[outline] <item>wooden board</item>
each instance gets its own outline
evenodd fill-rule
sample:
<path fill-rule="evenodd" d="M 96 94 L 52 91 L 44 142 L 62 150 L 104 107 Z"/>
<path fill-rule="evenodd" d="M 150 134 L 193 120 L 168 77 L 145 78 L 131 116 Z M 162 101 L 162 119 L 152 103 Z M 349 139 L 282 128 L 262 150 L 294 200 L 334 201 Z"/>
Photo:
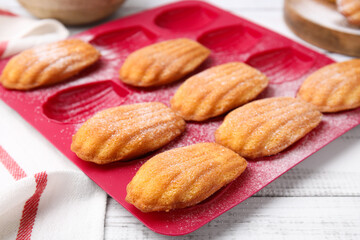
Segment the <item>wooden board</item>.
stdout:
<path fill-rule="evenodd" d="M 286 22 L 291 29 L 300 37 L 312 44 L 331 51 L 357 57 L 360 57 L 360 27 L 353 26 L 347 23 L 346 18 L 336 10 L 336 5 L 325 0 L 285 0 L 284 9 L 284 14 Z"/>
<path fill-rule="evenodd" d="M 321 197 L 254 197 L 247 199 L 244 203 L 237 206 L 230 211 L 209 223 L 202 228 L 188 235 L 174 239 L 181 240 L 217 240 L 240 239 L 252 240 L 259 239 L 273 240 L 286 239 L 296 240 L 305 239 L 340 239 L 355 240 L 360 238 L 359 229 L 360 222 L 359 215 L 360 202 L 358 197 Z M 150 231 L 144 226 L 137 221 L 113 199 L 109 199 L 107 207 L 107 215 L 105 227 L 105 239 L 113 240 L 122 239 L 172 240 L 166 236 L 162 236 Z"/>

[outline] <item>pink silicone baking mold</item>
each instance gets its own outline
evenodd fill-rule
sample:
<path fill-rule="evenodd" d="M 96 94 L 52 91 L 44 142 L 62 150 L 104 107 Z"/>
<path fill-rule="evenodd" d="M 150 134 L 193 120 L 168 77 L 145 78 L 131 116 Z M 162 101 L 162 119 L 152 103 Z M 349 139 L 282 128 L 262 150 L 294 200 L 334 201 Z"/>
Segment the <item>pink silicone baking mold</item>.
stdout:
<path fill-rule="evenodd" d="M 334 61 L 276 33 L 203 2 L 187 1 L 167 5 L 107 23 L 84 32 L 73 37 L 90 42 L 103 54 L 97 63 L 66 82 L 49 87 L 24 92 L 7 90 L 0 86 L 0 97 L 40 132 L 104 190 L 153 231 L 168 235 L 180 235 L 192 232 L 243 201 L 261 189 L 288 170 L 342 134 L 360 123 L 360 109 L 333 114 L 326 114 L 318 127 L 288 149 L 277 155 L 250 161 L 246 170 L 240 177 L 203 202 L 193 207 L 168 212 L 142 213 L 133 206 L 125 202 L 126 186 L 141 165 L 150 157 L 164 150 L 196 143 L 214 141 L 214 132 L 223 120 L 223 115 L 202 123 L 189 122 L 185 133 L 163 148 L 140 159 L 100 166 L 80 160 L 70 151 L 71 137 L 84 121 L 96 112 L 103 109 L 124 104 L 155 101 L 159 101 L 169 105 L 169 100 L 183 80 L 166 86 L 150 88 L 136 88 L 125 85 L 118 78 L 118 72 L 126 56 L 135 50 L 150 44 L 168 39 L 183 37 L 194 39 L 211 49 L 212 53 L 209 58 L 196 72 L 200 71 L 215 65 L 232 61 L 241 61 L 261 70 L 270 78 L 270 85 L 258 98 L 278 96 L 294 96 L 306 76 L 323 66 Z M 8 60 L 1 60 L 0 65 L 1 71 Z"/>

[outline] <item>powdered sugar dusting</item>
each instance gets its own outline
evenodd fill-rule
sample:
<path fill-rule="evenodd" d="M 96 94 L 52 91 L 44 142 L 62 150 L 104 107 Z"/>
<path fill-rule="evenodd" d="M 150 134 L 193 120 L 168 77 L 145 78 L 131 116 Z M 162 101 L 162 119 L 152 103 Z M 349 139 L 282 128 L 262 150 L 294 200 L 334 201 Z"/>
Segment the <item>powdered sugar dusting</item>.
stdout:
<path fill-rule="evenodd" d="M 311 73 L 323 66 L 332 62 L 331 59 L 305 48 L 290 40 L 253 24 L 245 20 L 215 8 L 203 2 L 198 2 L 196 6 L 213 9 L 221 16 L 226 16 L 229 21 L 217 22 L 217 26 L 209 24 L 209 28 L 220 34 L 226 34 L 221 31 L 240 22 L 240 27 L 246 26 L 246 31 L 235 36 L 235 41 L 244 42 L 239 38 L 245 35 L 250 39 L 251 48 L 244 48 L 235 44 L 228 48 L 226 42 L 221 43 L 224 37 L 217 38 L 208 35 L 200 29 L 184 31 L 182 33 L 161 29 L 153 24 L 156 14 L 164 10 L 156 9 L 128 18 L 119 19 L 75 37 L 87 41 L 94 41 L 94 45 L 100 52 L 102 56 L 100 60 L 92 66 L 65 82 L 49 87 L 23 92 L 6 90 L 0 86 L 0 98 L 16 110 L 28 121 L 43 134 L 73 162 L 115 199 L 153 230 L 166 234 L 175 235 L 189 233 L 243 201 L 278 177 L 292 167 L 342 134 L 360 123 L 360 109 L 333 114 L 325 114 L 322 121 L 318 127 L 284 151 L 276 155 L 254 160 L 248 162 L 248 167 L 240 177 L 216 193 L 207 200 L 193 207 L 164 213 L 153 213 L 145 214 L 140 212 L 131 205 L 125 202 L 126 186 L 141 165 L 149 158 L 160 152 L 177 147 L 185 146 L 200 142 L 213 142 L 215 131 L 222 122 L 224 115 L 201 123 L 191 122 L 187 123 L 185 132 L 163 148 L 148 154 L 141 159 L 125 162 L 119 162 L 105 166 L 97 166 L 80 160 L 70 151 L 71 137 L 83 123 L 54 121 L 46 116 L 43 111 L 43 105 L 48 99 L 77 86 L 85 86 L 108 80 L 117 88 L 130 94 L 121 98 L 123 102 L 114 104 L 127 104 L 144 102 L 159 101 L 169 106 L 169 101 L 183 80 L 162 87 L 146 88 L 137 88 L 126 85 L 119 80 L 119 70 L 127 55 L 134 50 L 157 41 L 186 36 L 195 39 L 201 36 L 207 36 L 204 41 L 210 46 L 216 49 L 202 68 L 232 61 L 246 61 L 256 54 L 289 47 L 294 47 L 303 54 L 310 57 L 313 62 L 309 68 L 306 60 L 304 65 L 308 70 L 300 69 L 292 64 L 277 66 L 281 70 L 286 69 L 288 74 L 292 75 L 292 81 L 285 81 L 282 75 L 273 74 L 273 80 L 278 84 L 270 84 L 258 98 L 278 96 L 289 96 L 294 97 L 304 79 Z M 73 107 L 77 104 L 90 106 L 97 101 L 85 93 L 86 103 L 82 102 L 82 97 L 75 98 L 77 102 L 68 106 Z M 174 3 L 171 8 L 183 7 L 193 3 L 185 1 Z M 112 107 L 114 103 L 106 97 L 103 108 Z M 146 27 L 132 28 L 133 24 L 146 23 Z M 115 90 L 109 98 L 119 98 L 119 93 Z M 1 70 L 5 65 L 6 60 L 0 60 Z M 97 42 L 96 40 L 102 34 L 103 38 Z M 228 33 L 234 32 L 234 28 L 230 28 Z M 108 44 L 106 39 L 112 39 Z M 46 57 L 39 54 L 39 58 Z M 84 116 L 83 120 L 91 116 Z M 114 41 L 120 36 L 120 40 Z M 304 58 L 299 59 L 304 62 Z"/>

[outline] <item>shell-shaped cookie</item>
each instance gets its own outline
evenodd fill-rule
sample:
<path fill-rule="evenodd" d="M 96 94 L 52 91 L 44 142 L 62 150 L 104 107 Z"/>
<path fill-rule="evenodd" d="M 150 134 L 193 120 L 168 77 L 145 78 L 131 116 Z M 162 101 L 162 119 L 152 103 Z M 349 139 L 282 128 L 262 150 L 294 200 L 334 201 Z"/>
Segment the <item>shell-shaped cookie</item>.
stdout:
<path fill-rule="evenodd" d="M 120 70 L 120 79 L 124 82 L 131 85 L 144 87 L 151 86 L 156 86 L 166 84 L 178 80 L 194 70 L 209 56 L 211 50 L 209 50 L 200 44 L 192 40 L 184 38 L 169 40 L 147 46 L 136 51 L 130 54 L 125 61 Z"/>
<path fill-rule="evenodd" d="M 83 124 L 73 137 L 71 146 L 71 150 L 81 159 L 99 164 L 104 164 L 116 161 L 132 159 L 159 148 L 165 145 L 182 133 L 185 129 L 185 121 L 164 104 L 157 102 L 151 102 L 149 103 L 143 103 L 121 106 L 107 109 L 99 112 Z"/>
<path fill-rule="evenodd" d="M 26 90 L 57 83 L 67 79 L 75 75 L 82 70 L 97 61 L 100 56 L 100 54 L 94 47 L 89 44 L 77 39 L 70 39 L 52 43 L 26 50 L 12 58 L 5 67 L 0 78 L 0 81 L 4 87 L 9 89 Z"/>
<path fill-rule="evenodd" d="M 322 115 L 314 106 L 298 99 L 290 97 L 279 97 L 275 98 L 269 98 L 255 101 L 247 104 L 234 110 L 227 115 L 222 123 L 215 133 L 216 142 L 225 146 L 233 150 L 246 158 L 254 158 L 272 155 L 280 152 L 304 136 L 313 129 L 320 123 Z"/>
<path fill-rule="evenodd" d="M 208 69 L 187 79 L 179 88 L 171 100 L 171 107 L 186 120 L 202 121 L 222 114 L 228 111 L 252 100 L 268 86 L 268 80 L 266 76 L 259 71 L 243 63 L 237 62 L 231 62 Z"/>
<path fill-rule="evenodd" d="M 340 12 L 347 18 L 348 22 L 355 25 L 360 26 L 360 0 L 337 0 L 337 7 L 339 11 Z"/>
<path fill-rule="evenodd" d="M 235 179 L 245 170 L 247 163 L 245 159 L 229 149 L 215 143 L 200 143 L 185 147 L 173 149 L 159 154 L 148 160 L 138 171 L 127 187 L 127 192 L 126 201 L 132 204 L 143 212 L 164 211 L 192 206 L 202 201 L 210 196 L 222 187 Z"/>
<path fill-rule="evenodd" d="M 360 107 L 360 59 L 354 59 L 348 61 L 330 64 L 320 69 L 309 76 L 303 83 L 298 92 L 297 97 L 316 106 L 321 112 L 335 112 Z"/>

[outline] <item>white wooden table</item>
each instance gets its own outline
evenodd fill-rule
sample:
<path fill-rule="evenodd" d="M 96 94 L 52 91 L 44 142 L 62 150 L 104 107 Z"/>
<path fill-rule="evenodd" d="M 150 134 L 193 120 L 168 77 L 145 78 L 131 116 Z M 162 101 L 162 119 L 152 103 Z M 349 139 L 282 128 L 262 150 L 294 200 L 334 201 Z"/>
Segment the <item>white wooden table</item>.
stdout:
<path fill-rule="evenodd" d="M 360 125 L 345 134 L 283 175 L 257 194 L 191 234 L 177 238 L 184 239 L 323 239 L 360 239 Z M 279 0 L 227 0 L 217 1 L 213 0 L 208 2 L 234 13 L 282 34 L 312 48 L 314 48 L 294 35 L 288 28 L 283 19 L 283 2 Z M 109 196 L 107 207 L 105 226 L 105 239 L 167 239 L 172 238 L 156 234 L 147 228 Z M 171 0 L 127 0 L 124 6 L 113 16 L 103 22 L 171 2 Z M 16 13 L 30 16 L 13 0 L 0 0 L 0 6 L 11 10 Z M 338 61 L 350 59 L 346 56 L 330 53 L 315 47 L 316 50 L 324 53 Z M 11 111 L 4 103 L 0 101 L 0 115 L 7 111 Z M 70 28 L 72 33 L 82 31 L 94 25 L 84 27 Z M 28 124 L 17 116 L 16 120 L 23 124 Z M 48 148 L 54 148 L 48 142 Z"/>

